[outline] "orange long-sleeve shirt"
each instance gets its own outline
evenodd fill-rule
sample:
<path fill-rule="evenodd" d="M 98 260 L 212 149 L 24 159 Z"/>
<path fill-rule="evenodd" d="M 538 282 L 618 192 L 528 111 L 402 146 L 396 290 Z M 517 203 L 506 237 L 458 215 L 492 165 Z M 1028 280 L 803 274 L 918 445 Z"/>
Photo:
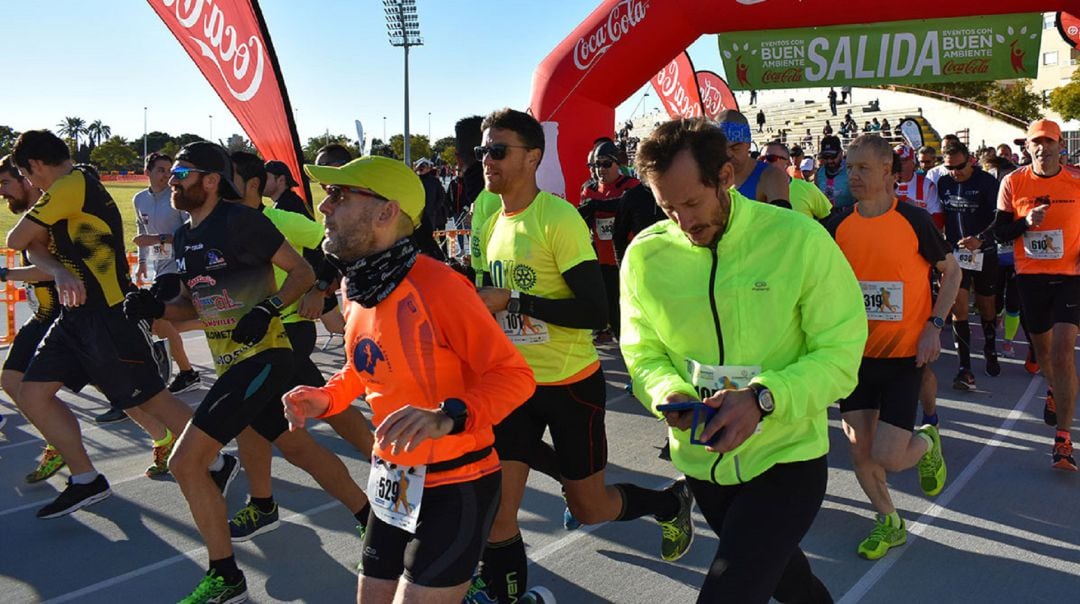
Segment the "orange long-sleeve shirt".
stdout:
<path fill-rule="evenodd" d="M 463 433 L 425 441 L 411 453 L 395 453 L 375 447 L 375 454 L 394 463 L 411 466 L 451 460 L 494 444 L 493 427 L 532 395 L 536 385 L 533 373 L 516 347 L 508 340 L 467 279 L 432 258 L 420 255 L 402 283 L 385 299 L 369 310 L 346 300 L 346 364 L 322 389 L 330 395 L 330 406 L 325 415 L 340 413 L 362 394 L 371 407 L 376 427 L 390 414 L 407 405 L 434 410 L 447 398 L 461 399 L 468 407 L 468 420 Z M 474 479 L 500 469 L 495 451 L 483 459 L 449 471 L 427 474 L 426 487 L 456 483 Z"/>

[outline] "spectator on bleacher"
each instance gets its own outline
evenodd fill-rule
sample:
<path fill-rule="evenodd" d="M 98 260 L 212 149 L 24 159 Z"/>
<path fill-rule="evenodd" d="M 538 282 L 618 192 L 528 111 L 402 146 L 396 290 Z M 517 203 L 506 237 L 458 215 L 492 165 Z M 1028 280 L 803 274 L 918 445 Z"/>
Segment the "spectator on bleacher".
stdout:
<path fill-rule="evenodd" d="M 892 130 L 891 125 L 887 118 L 883 118 L 880 124 L 880 131 L 882 132 L 882 136 L 887 137 L 892 136 Z"/>
<path fill-rule="evenodd" d="M 822 131 L 823 136 L 830 136 L 834 134 L 834 131 L 829 120 L 826 120 L 825 124 Z"/>
<path fill-rule="evenodd" d="M 718 115 L 717 120 L 726 137 L 728 154 L 731 164 L 734 169 L 734 185 L 744 197 L 768 203 L 790 207 L 790 201 L 787 174 L 779 168 L 768 163 L 755 161 L 750 152 L 751 134 L 749 124 L 745 116 L 736 110 L 725 110 Z"/>
<path fill-rule="evenodd" d="M 830 200 L 834 207 L 846 207 L 854 204 L 855 200 L 850 191 L 844 161 L 842 144 L 839 138 L 835 136 L 827 136 L 822 138 L 818 155 L 821 161 L 821 165 L 815 176 L 814 182 Z"/>
<path fill-rule="evenodd" d="M 756 117 L 756 122 L 759 129 L 760 134 L 763 130 L 764 125 L 766 122 L 766 118 L 765 114 L 763 110 L 759 110 Z"/>
<path fill-rule="evenodd" d="M 828 94 L 829 107 L 833 117 L 837 116 L 837 93 L 834 87 L 830 87 L 830 90 Z"/>
<path fill-rule="evenodd" d="M 875 117 L 871 120 L 870 131 L 875 132 L 881 132 L 881 125 L 877 118 Z"/>

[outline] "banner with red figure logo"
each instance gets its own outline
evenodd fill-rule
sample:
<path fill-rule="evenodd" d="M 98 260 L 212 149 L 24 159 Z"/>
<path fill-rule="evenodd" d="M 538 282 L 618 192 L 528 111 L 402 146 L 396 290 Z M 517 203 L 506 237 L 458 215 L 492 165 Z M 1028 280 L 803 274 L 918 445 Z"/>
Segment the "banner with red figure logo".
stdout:
<path fill-rule="evenodd" d="M 311 203 L 307 177 L 301 168 L 303 154 L 279 65 L 257 0 L 147 0 L 150 5 L 184 48 L 233 115 L 265 160 L 276 159 L 285 163 L 298 181 L 304 183 L 301 193 Z"/>
<path fill-rule="evenodd" d="M 725 80 L 715 73 L 710 71 L 698 71 L 696 77 L 705 117 L 714 121 L 723 110 L 739 110 L 738 104 L 733 93 Z"/>
<path fill-rule="evenodd" d="M 1069 13 L 1063 12 L 1058 12 L 1056 21 L 1059 32 L 1065 40 L 1075 49 L 1080 50 L 1080 18 Z"/>
<path fill-rule="evenodd" d="M 694 69 L 688 54 L 684 50 L 651 79 L 651 83 L 671 119 L 700 117 L 703 113 L 702 100 L 699 91 Z"/>

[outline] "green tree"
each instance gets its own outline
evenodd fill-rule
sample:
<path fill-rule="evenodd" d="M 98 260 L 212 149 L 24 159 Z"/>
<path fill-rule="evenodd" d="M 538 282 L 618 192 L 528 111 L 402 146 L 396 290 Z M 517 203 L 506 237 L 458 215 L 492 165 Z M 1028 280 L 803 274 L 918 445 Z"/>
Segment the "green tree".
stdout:
<path fill-rule="evenodd" d="M 202 136 L 194 134 L 189 133 L 185 133 L 180 135 L 174 139 L 178 146 L 182 147 L 190 143 L 195 142 L 206 140 Z"/>
<path fill-rule="evenodd" d="M 394 150 L 393 146 L 385 143 L 384 141 L 378 138 L 372 138 L 370 145 L 370 155 L 388 157 L 394 159 L 400 159 L 400 157 Z"/>
<path fill-rule="evenodd" d="M 4 125 L 0 125 L 0 155 L 6 155 L 10 153 L 20 133 L 9 126 Z"/>
<path fill-rule="evenodd" d="M 58 134 L 62 137 L 70 138 L 73 142 L 72 153 L 75 154 L 79 151 L 79 145 L 80 137 L 86 133 L 86 124 L 85 120 L 79 117 L 65 117 L 58 125 Z"/>
<path fill-rule="evenodd" d="M 305 159 L 310 163 L 314 163 L 319 149 L 326 145 L 334 143 L 343 145 L 353 151 L 357 148 L 358 144 L 355 140 L 349 138 L 347 135 L 340 134 L 338 135 L 326 135 L 309 138 L 303 150 Z"/>
<path fill-rule="evenodd" d="M 456 152 L 456 148 L 452 145 L 444 147 L 442 151 L 438 156 L 442 161 L 444 163 L 450 166 L 454 166 L 457 165 Z"/>
<path fill-rule="evenodd" d="M 452 136 L 448 136 L 438 139 L 432 146 L 432 154 L 438 157 L 444 157 L 444 151 L 448 148 L 453 148 L 456 144 L 456 138 Z M 453 160 L 449 163 L 453 164 Z"/>
<path fill-rule="evenodd" d="M 1017 118 L 1025 122 L 1029 122 L 1041 118 L 1043 114 L 1044 101 L 1040 95 L 1033 92 L 1031 80 L 1025 79 L 1016 82 L 994 87 L 991 91 L 986 104 L 996 110 Z"/>
<path fill-rule="evenodd" d="M 431 158 L 433 153 L 427 136 L 410 134 L 410 154 L 413 162 L 422 157 Z M 396 158 L 404 158 L 404 137 L 401 133 L 391 136 L 390 144 L 394 151 Z"/>
<path fill-rule="evenodd" d="M 140 158 L 138 154 L 130 148 L 125 140 L 121 137 L 115 136 L 94 148 L 90 155 L 91 161 L 105 171 L 130 169 L 138 167 Z"/>
<path fill-rule="evenodd" d="M 175 141 L 169 140 L 157 151 L 170 157 L 175 159 L 180 149 L 180 147 Z"/>
<path fill-rule="evenodd" d="M 232 134 L 223 146 L 230 152 L 242 151 L 255 154 L 258 154 L 256 149 L 252 143 L 246 138 L 239 134 Z"/>
<path fill-rule="evenodd" d="M 111 127 L 107 125 L 103 124 L 101 120 L 95 120 L 86 126 L 85 132 L 88 138 L 91 149 L 97 146 L 104 140 L 108 140 L 112 135 Z"/>
<path fill-rule="evenodd" d="M 173 137 L 167 133 L 159 131 L 153 131 L 146 134 L 147 146 L 146 144 L 147 153 L 151 153 L 161 151 L 166 144 L 173 140 Z M 129 146 L 141 157 L 143 153 L 143 136 L 129 142 Z"/>
<path fill-rule="evenodd" d="M 1050 92 L 1049 103 L 1050 108 L 1061 115 L 1064 120 L 1080 119 L 1080 69 L 1076 69 L 1072 74 L 1071 81 L 1067 84 L 1054 89 Z"/>

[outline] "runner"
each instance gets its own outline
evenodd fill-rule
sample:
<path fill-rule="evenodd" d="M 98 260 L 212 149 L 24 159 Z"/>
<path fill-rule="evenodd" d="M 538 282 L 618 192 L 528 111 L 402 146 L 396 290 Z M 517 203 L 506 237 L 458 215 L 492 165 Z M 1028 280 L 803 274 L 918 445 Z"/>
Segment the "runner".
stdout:
<path fill-rule="evenodd" d="M 826 587 L 814 575 L 799 545 L 821 507 L 827 483 L 827 407 L 852 390 L 866 333 L 857 285 L 850 268 L 824 230 L 798 215 L 751 201 L 731 187 L 735 177 L 722 131 L 703 119 L 666 122 L 639 145 L 636 165 L 670 219 L 647 228 L 631 245 L 622 268 L 623 354 L 639 399 L 654 414 L 668 421 L 673 463 L 685 476 L 704 516 L 720 541 L 697 602 L 767 602 L 771 597 L 783 602 L 832 602 Z M 657 405 L 700 400 L 718 413 L 695 435 L 690 412 L 663 412 Z M 709 447 L 690 442 L 696 436 Z M 761 231 L 776 235 L 761 239 Z"/>
<path fill-rule="evenodd" d="M 750 199 L 790 208 L 790 194 L 788 184 L 790 180 L 782 166 L 753 160 L 750 155 L 750 144 L 752 140 L 749 123 L 739 111 L 730 109 L 722 112 L 717 116 L 717 120 L 724 131 L 728 143 L 727 155 L 733 167 L 735 175 L 734 184 L 742 195 Z"/>
<path fill-rule="evenodd" d="M 907 541 L 905 524 L 896 511 L 886 483 L 886 472 L 899 472 L 918 464 L 921 488 L 927 496 L 937 496 L 945 486 L 946 470 L 936 427 L 926 424 L 913 432 L 922 368 L 940 355 L 940 332 L 944 325 L 944 315 L 952 305 L 961 276 L 959 266 L 927 213 L 895 199 L 891 174 L 894 154 L 888 142 L 876 134 L 863 134 L 849 144 L 847 162 L 851 191 L 858 202 L 828 219 L 827 225 L 860 281 L 869 324 L 869 333 L 855 392 L 839 402 L 845 432 L 850 441 L 855 475 L 878 514 L 871 535 L 859 544 L 857 553 L 873 561 Z M 936 267 L 944 276 L 937 302 L 931 307 L 929 268 Z M 886 291 L 893 308 L 887 305 L 881 290 Z"/>
<path fill-rule="evenodd" d="M 357 586 L 357 602 L 420 602 L 459 604 L 465 595 L 496 511 L 502 477 L 492 428 L 534 391 L 534 382 L 526 362 L 503 335 L 467 280 L 445 265 L 419 254 L 411 238 L 424 206 L 424 191 L 416 175 L 404 164 L 384 157 L 360 157 L 340 168 L 305 166 L 311 178 L 326 185 L 329 195 L 318 208 L 326 217 L 325 250 L 340 264 L 348 281 L 346 365 L 322 388 L 298 386 L 283 397 L 292 430 L 302 427 L 306 418 L 338 414 L 361 395 L 371 405 L 378 426 L 369 485 L 373 506 L 364 543 L 363 567 Z"/>
<path fill-rule="evenodd" d="M 938 180 L 938 189 L 945 211 L 946 222 L 945 235 L 963 272 L 960 288 L 952 310 L 954 340 L 958 351 L 959 368 L 952 387 L 958 390 L 975 390 L 975 384 L 970 355 L 969 292 L 973 287 L 984 338 L 985 374 L 993 378 L 1001 374 L 1001 369 L 996 350 L 996 295 L 999 277 L 997 249 L 992 230 L 998 194 L 997 179 L 969 162 L 970 154 L 966 146 L 959 142 L 949 144 L 944 150 L 947 173 Z"/>
<path fill-rule="evenodd" d="M 1004 177 L 999 192 L 995 222 L 995 234 L 1000 241 L 1014 240 L 1014 256 L 1017 284 L 1021 299 L 1026 328 L 1041 368 L 1050 386 L 1044 408 L 1044 421 L 1057 427 L 1052 453 L 1052 467 L 1072 471 L 1077 471 L 1070 431 L 1077 397 L 1077 379 L 1074 350 L 1080 319 L 1080 211 L 1080 172 L 1060 164 L 1060 151 L 1063 144 L 1059 124 L 1050 120 L 1036 120 L 1029 125 L 1025 147 L 1033 162 Z"/>
<path fill-rule="evenodd" d="M 894 146 L 894 151 L 898 157 L 900 163 L 895 190 L 898 198 L 902 201 L 906 201 L 928 212 L 939 230 L 944 229 L 945 221 L 943 210 L 935 183 L 927 178 L 926 174 L 916 170 L 915 161 L 915 151 L 905 143 Z"/>
<path fill-rule="evenodd" d="M 792 209 L 813 219 L 820 220 L 828 216 L 832 209 L 831 202 L 820 190 L 811 183 L 799 178 L 789 177 L 790 204 Z M 761 160 L 780 168 L 788 165 L 795 155 L 790 155 L 787 146 L 778 141 L 772 141 L 767 146 Z"/>
<path fill-rule="evenodd" d="M 120 211 L 100 182 L 73 166 L 67 144 L 49 131 L 33 130 L 21 134 L 12 153 L 12 162 L 33 186 L 45 192 L 7 236 L 7 246 L 18 251 L 29 250 L 31 261 L 52 274 L 63 308 L 27 368 L 19 394 L 21 410 L 63 457 L 71 472 L 67 487 L 56 499 L 36 512 L 39 518 L 56 518 L 103 499 L 112 494 L 107 479 L 95 469 L 84 447 L 77 420 L 68 407 L 55 396 L 62 385 L 93 383 L 114 407 L 124 410 L 149 433 L 156 444 L 155 466 L 164 461 L 175 434 L 179 435 L 191 414 L 190 409 L 165 388 L 150 346 L 149 324 L 137 325 L 125 320 L 121 307 L 125 293 L 134 289 L 129 276 Z M 235 459 L 219 457 L 214 463 L 217 470 Z"/>
<path fill-rule="evenodd" d="M 840 208 L 847 207 L 853 204 L 855 200 L 850 191 L 843 149 L 840 139 L 835 136 L 824 136 L 821 140 L 818 156 L 820 161 L 820 165 L 814 178 L 814 183 L 830 200 L 833 206 Z"/>
<path fill-rule="evenodd" d="M 244 601 L 247 597 L 246 581 L 233 555 L 223 490 L 216 487 L 205 467 L 228 442 L 250 428 L 280 449 L 287 460 L 311 474 L 322 487 L 352 510 L 361 510 L 366 499 L 339 458 L 315 443 L 306 431 L 289 432 L 279 400 L 292 374 L 292 352 L 279 314 L 314 284 L 314 272 L 263 214 L 239 204 L 221 201 L 240 198 L 233 181 L 233 168 L 227 152 L 216 144 L 200 141 L 182 147 L 172 171 L 173 206 L 190 213 L 190 220 L 175 233 L 174 246 L 179 271 L 170 288 L 160 281 L 158 295 L 144 289 L 128 294 L 123 309 L 129 318 L 201 319 L 218 376 L 181 436 L 169 463 L 207 548 L 210 568 L 193 592 L 181 601 L 185 604 Z M 288 273 L 280 289 L 274 283 L 272 265 Z"/>

